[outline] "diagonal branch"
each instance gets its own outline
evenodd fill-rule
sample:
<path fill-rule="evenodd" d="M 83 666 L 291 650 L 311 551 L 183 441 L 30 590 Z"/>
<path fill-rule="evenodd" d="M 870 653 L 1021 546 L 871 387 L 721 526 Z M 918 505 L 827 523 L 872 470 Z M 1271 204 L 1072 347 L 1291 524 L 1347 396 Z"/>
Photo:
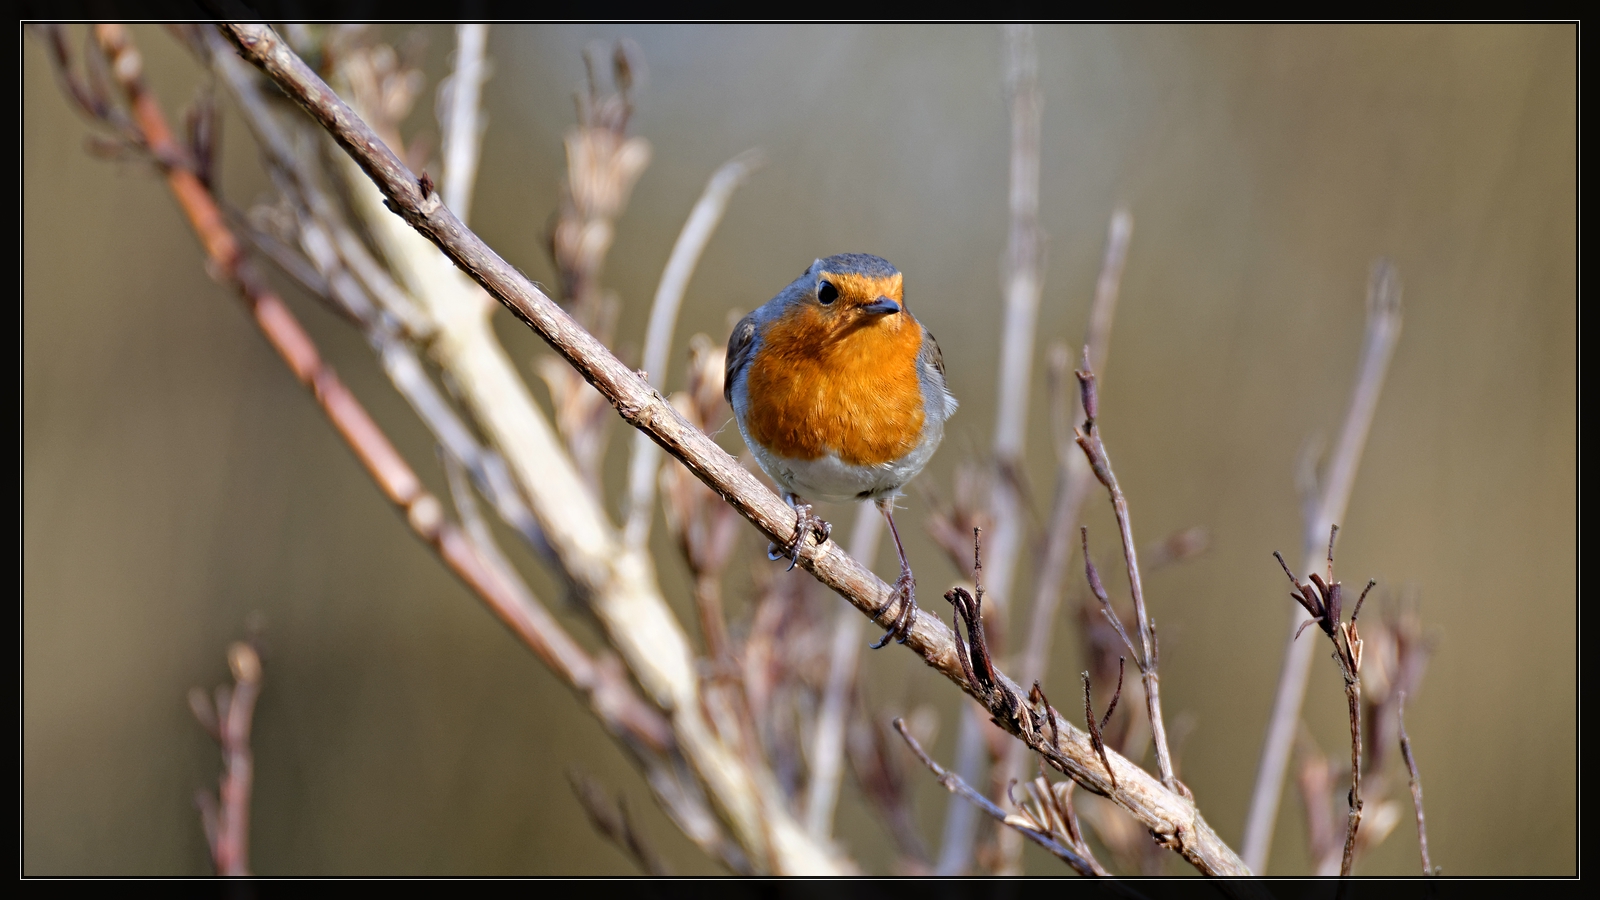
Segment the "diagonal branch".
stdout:
<path fill-rule="evenodd" d="M 268 28 L 251 25 L 224 25 L 224 31 L 246 57 L 311 114 L 375 182 L 393 209 L 537 333 L 609 400 L 628 423 L 649 433 L 652 439 L 734 507 L 769 539 L 784 545 L 794 542 L 794 512 L 750 473 L 674 409 L 663 397 L 469 230 L 433 196 L 421 193 L 417 180 L 385 144 Z M 1243 875 L 1249 871 L 1202 818 L 1191 801 L 1174 793 L 1120 755 L 1109 756 L 1119 784 L 1113 789 L 1085 733 L 1064 725 L 1057 745 L 1046 748 L 1044 737 L 1015 720 L 1001 720 L 1001 726 L 1043 752 L 1049 761 L 1090 790 L 1109 796 L 1206 874 Z M 806 545 L 800 557 L 803 567 L 869 617 L 890 599 L 890 586 L 829 541 L 819 546 Z M 951 631 L 931 616 L 918 617 L 905 646 L 976 698 L 978 689 L 963 677 Z M 997 672 L 997 687 L 1015 697 L 1023 695 L 1012 680 Z"/>

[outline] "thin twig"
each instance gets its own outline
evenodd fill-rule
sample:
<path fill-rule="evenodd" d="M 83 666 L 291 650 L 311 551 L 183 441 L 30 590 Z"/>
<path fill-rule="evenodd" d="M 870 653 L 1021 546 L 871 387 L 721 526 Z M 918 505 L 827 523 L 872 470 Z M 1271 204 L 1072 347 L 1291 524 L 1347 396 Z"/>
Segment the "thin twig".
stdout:
<path fill-rule="evenodd" d="M 442 170 L 439 190 L 443 200 L 464 223 L 469 220 L 470 204 L 481 152 L 481 137 L 485 124 L 479 101 L 482 85 L 489 75 L 484 56 L 488 33 L 487 24 L 476 23 L 456 25 L 455 69 L 440 86 L 439 118 L 442 129 Z"/>
<path fill-rule="evenodd" d="M 1008 816 L 1005 811 L 974 789 L 956 774 L 946 769 L 930 757 L 911 733 L 902 719 L 896 718 L 893 725 L 913 752 L 935 775 L 940 784 L 957 797 L 963 799 L 998 822 L 1016 830 L 1069 865 L 1081 875 L 1097 875 L 1105 873 L 1099 867 L 1070 848 L 1058 842 L 1047 832 L 1026 826 Z"/>
<path fill-rule="evenodd" d="M 1405 694 L 1401 691 L 1397 711 L 1400 740 L 1400 749 L 1408 771 L 1410 790 L 1412 797 L 1419 838 L 1419 846 L 1424 876 L 1438 875 L 1437 870 L 1432 866 L 1429 852 L 1424 813 L 1422 785 L 1404 722 L 1404 706 Z"/>
<path fill-rule="evenodd" d="M 189 698 L 191 709 L 217 742 L 222 752 L 224 767 L 215 797 L 203 789 L 196 796 L 216 874 L 230 877 L 249 876 L 249 816 L 253 784 L 253 756 L 250 741 L 255 705 L 261 689 L 262 669 L 259 654 L 249 642 L 237 641 L 228 650 L 229 667 L 234 679 L 233 687 L 219 686 L 214 699 L 200 688 L 192 689 Z"/>
<path fill-rule="evenodd" d="M 1058 434 L 1058 469 L 1056 498 L 1046 534 L 1045 558 L 1039 569 L 1027 632 L 1026 645 L 1018 665 L 1020 682 L 1042 681 L 1046 677 L 1055 619 L 1064 593 L 1063 585 L 1072 553 L 1071 537 L 1076 530 L 1082 506 L 1094 483 L 1094 473 L 1081 453 L 1070 452 L 1070 423 L 1063 434 Z M 1086 343 L 1103 376 L 1109 355 L 1110 333 L 1133 226 L 1132 214 L 1120 208 L 1111 215 L 1105 252 L 1089 317 Z M 1073 410 L 1065 417 L 1065 423 L 1082 422 L 1081 393 L 1070 389 L 1071 353 L 1061 346 L 1052 355 L 1050 366 L 1054 405 Z M 1001 759 L 997 781 L 1007 783 L 1023 769 L 1026 748 L 1017 744 Z M 1020 842 L 1000 836 L 1001 871 L 1016 870 L 1021 849 Z"/>
<path fill-rule="evenodd" d="M 1351 782 L 1346 837 L 1341 863 L 1340 876 L 1347 876 L 1351 874 L 1358 830 L 1362 818 L 1363 804 L 1361 793 L 1361 707 L 1359 674 L 1353 673 L 1346 678 L 1346 692 L 1351 734 Z"/>
<path fill-rule="evenodd" d="M 574 769 L 568 772 L 569 783 L 595 829 L 629 855 L 646 874 L 653 876 L 671 876 L 671 871 L 640 833 L 628 812 L 624 798 L 619 793 L 614 811 L 604 788 L 597 780 Z"/>
<path fill-rule="evenodd" d="M 734 192 L 764 160 L 759 150 L 747 150 L 722 165 L 711 177 L 680 232 L 664 269 L 653 300 L 642 354 L 642 368 L 653 388 L 664 390 L 673 333 L 684 296 L 698 261 L 721 219 Z M 629 504 L 624 540 L 631 546 L 640 546 L 648 539 L 661 456 L 645 432 L 635 432 L 628 481 Z"/>
<path fill-rule="evenodd" d="M 1162 713 L 1159 688 L 1158 650 L 1153 622 L 1147 615 L 1136 548 L 1132 532 L 1128 504 L 1116 478 L 1095 419 L 1098 413 L 1095 375 L 1086 358 L 1083 369 L 1078 372 L 1086 418 L 1084 427 L 1077 431 L 1076 438 L 1096 477 L 1108 490 L 1118 524 L 1135 612 L 1142 653 L 1134 658 L 1141 673 L 1147 701 L 1147 709 L 1162 783 L 1172 790 L 1179 790 L 1173 768 Z"/>
<path fill-rule="evenodd" d="M 250 25 L 225 25 L 224 30 L 245 55 L 313 116 L 366 171 L 396 211 L 549 343 L 614 405 L 627 423 L 650 432 L 653 439 L 754 524 L 769 541 L 792 545 L 795 521 L 793 511 L 712 440 L 680 415 L 649 385 L 439 204 L 421 196 L 415 178 L 374 133 L 267 27 Z M 1173 847 L 1206 874 L 1247 875 L 1248 870 L 1199 815 L 1191 801 L 1168 790 L 1115 753 L 1110 757 L 1120 776 L 1114 799 L 1146 827 L 1174 837 Z M 831 542 L 804 547 L 799 564 L 869 617 L 890 599 L 891 587 Z M 965 690 L 974 691 L 962 676 L 952 633 L 932 616 L 918 617 L 904 645 Z M 1080 782 L 1104 792 L 1102 766 L 1083 733 L 1063 725 L 1061 746 L 1051 761 Z M 1001 677 L 1003 685 L 1017 697 L 1022 693 L 1009 678 Z"/>
<path fill-rule="evenodd" d="M 1385 258 L 1374 263 L 1368 287 L 1366 329 L 1349 407 L 1317 499 L 1305 520 L 1306 570 L 1317 568 L 1319 544 L 1332 525 L 1345 519 L 1350 493 L 1390 360 L 1402 329 L 1401 284 L 1396 266 Z M 1285 775 L 1305 693 L 1312 654 L 1312 642 L 1298 643 L 1293 638 L 1307 617 L 1296 614 L 1291 622 L 1283 665 L 1266 731 L 1244 830 L 1243 857 L 1253 871 L 1265 872 Z"/>

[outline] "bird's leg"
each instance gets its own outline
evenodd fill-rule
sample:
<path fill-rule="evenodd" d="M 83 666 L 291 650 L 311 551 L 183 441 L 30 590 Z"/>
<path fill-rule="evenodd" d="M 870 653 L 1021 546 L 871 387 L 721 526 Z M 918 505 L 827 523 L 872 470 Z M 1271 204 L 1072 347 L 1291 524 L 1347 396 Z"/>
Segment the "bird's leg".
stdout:
<path fill-rule="evenodd" d="M 769 543 L 768 554 L 769 559 L 774 561 L 784 558 L 791 559 L 790 571 L 797 565 L 801 549 L 807 540 L 814 535 L 818 544 L 826 542 L 831 534 L 831 525 L 813 512 L 813 508 L 794 495 L 785 493 L 783 498 L 796 512 L 795 536 L 791 547 L 783 548 L 775 543 Z"/>
<path fill-rule="evenodd" d="M 873 650 L 885 646 L 891 637 L 896 638 L 898 643 L 904 644 L 910 635 L 917 611 L 914 592 L 915 581 L 892 516 L 893 498 L 876 501 L 878 508 L 885 516 L 896 547 L 901 569 L 900 574 L 893 586 L 889 598 L 879 610 L 878 616 L 887 611 L 897 598 L 903 598 L 900 610 L 893 623 L 880 640 L 870 646 Z"/>

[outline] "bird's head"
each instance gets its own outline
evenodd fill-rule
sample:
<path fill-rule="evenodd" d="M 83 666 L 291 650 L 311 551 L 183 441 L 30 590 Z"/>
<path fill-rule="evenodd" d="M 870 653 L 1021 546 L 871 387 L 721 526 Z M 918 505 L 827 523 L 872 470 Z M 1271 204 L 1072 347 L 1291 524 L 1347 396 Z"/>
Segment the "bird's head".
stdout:
<path fill-rule="evenodd" d="M 898 333 L 912 321 L 904 307 L 902 274 L 884 259 L 866 254 L 841 254 L 817 260 L 789 289 L 786 317 L 794 317 L 810 327 L 806 329 L 837 337 L 868 330 Z"/>

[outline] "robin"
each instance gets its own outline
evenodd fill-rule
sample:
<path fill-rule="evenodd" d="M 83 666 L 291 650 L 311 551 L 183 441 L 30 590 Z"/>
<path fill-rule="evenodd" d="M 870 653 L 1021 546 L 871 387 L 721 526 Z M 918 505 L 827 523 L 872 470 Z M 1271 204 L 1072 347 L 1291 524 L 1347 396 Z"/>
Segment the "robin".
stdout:
<path fill-rule="evenodd" d="M 724 390 L 748 447 L 796 513 L 796 534 L 790 548 L 769 547 L 770 559 L 790 558 L 792 569 L 807 538 L 826 542 L 832 529 L 804 500 L 836 501 L 873 500 L 885 517 L 898 552 L 901 572 L 879 616 L 900 599 L 902 609 L 874 650 L 895 636 L 903 644 L 911 632 L 916 610 L 913 576 L 892 516 L 894 502 L 904 486 L 924 468 L 943 438 L 944 424 L 958 404 L 948 390 L 941 352 L 934 338 L 904 307 L 902 274 L 884 259 L 868 254 L 841 254 L 818 260 L 776 296 L 739 322 L 729 339 Z"/>

